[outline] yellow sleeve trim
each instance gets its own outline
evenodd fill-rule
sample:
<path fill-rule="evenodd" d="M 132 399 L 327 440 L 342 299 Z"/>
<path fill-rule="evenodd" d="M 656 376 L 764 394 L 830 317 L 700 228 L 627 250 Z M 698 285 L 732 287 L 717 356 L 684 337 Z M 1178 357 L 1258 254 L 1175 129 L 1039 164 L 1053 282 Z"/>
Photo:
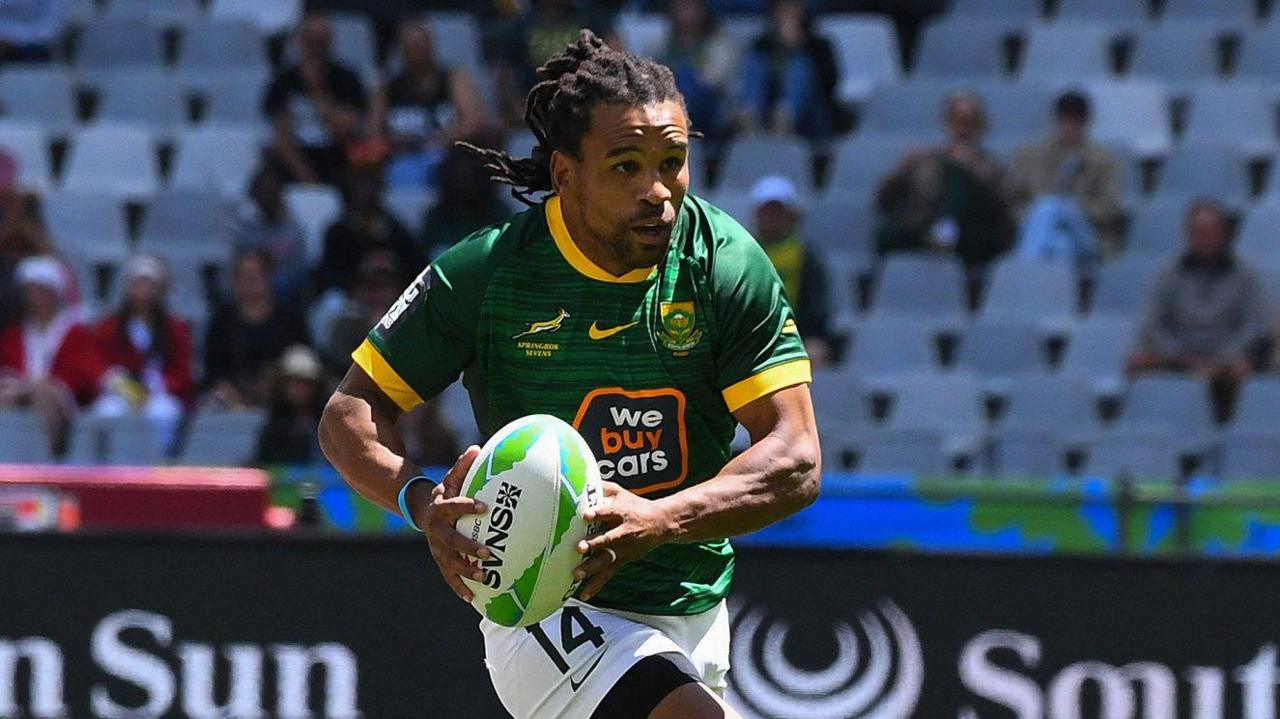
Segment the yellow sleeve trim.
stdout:
<path fill-rule="evenodd" d="M 781 389 L 799 384 L 810 383 L 812 379 L 810 361 L 806 359 L 798 359 L 770 367 L 728 387 L 721 392 L 728 409 L 732 412 L 759 398 Z"/>
<path fill-rule="evenodd" d="M 424 401 L 415 390 L 410 387 L 392 367 L 369 340 L 365 339 L 362 343 L 352 354 L 353 361 L 403 410 L 407 412 Z"/>

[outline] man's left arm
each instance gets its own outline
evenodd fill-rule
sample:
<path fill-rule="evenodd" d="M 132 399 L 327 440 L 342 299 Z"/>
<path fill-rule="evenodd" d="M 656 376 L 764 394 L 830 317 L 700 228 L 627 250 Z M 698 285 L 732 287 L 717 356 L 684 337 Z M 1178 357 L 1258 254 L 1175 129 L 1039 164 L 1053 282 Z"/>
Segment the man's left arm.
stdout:
<path fill-rule="evenodd" d="M 579 544 L 578 551 L 591 556 L 579 569 L 579 577 L 590 577 L 578 595 L 586 601 L 603 587 L 621 564 L 640 558 L 662 543 L 691 542 L 735 536 L 758 530 L 801 510 L 817 498 L 820 482 L 820 454 L 818 437 L 808 385 L 800 384 L 774 392 L 746 404 L 733 414 L 751 434 L 752 446 L 727 464 L 716 477 L 657 500 L 644 499 L 610 482 L 605 482 L 605 496 L 610 500 L 585 518 L 612 528 Z"/>

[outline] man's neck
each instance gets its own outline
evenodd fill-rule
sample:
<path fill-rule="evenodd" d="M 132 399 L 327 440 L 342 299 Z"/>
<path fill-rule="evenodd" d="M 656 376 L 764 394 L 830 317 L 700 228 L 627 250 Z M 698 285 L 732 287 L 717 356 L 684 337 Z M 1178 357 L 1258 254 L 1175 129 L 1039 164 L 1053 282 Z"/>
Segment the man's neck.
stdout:
<path fill-rule="evenodd" d="M 637 268 L 628 266 L 591 233 L 581 220 L 576 204 L 561 195 L 561 212 L 571 241 L 576 245 L 586 258 L 594 264 L 612 275 L 620 277 Z"/>

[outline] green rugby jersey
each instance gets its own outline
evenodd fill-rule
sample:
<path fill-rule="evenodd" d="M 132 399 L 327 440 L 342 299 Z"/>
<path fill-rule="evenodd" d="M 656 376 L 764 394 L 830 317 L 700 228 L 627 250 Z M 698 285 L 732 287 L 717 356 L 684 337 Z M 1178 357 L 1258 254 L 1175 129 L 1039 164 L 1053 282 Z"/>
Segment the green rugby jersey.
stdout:
<path fill-rule="evenodd" d="M 596 454 L 603 478 L 652 499 L 713 478 L 728 463 L 736 422 L 730 412 L 777 389 L 811 381 L 809 364 L 779 277 L 757 242 L 730 215 L 690 195 L 683 201 L 666 255 L 660 264 L 615 277 L 590 261 L 568 235 L 557 197 L 460 241 L 424 270 L 369 334 L 352 357 L 397 404 L 406 410 L 437 394 L 462 375 L 482 434 L 487 437 L 512 419 L 538 412 L 554 415 L 576 426 Z M 727 539 L 688 544 L 667 544 L 621 569 L 591 601 L 599 606 L 657 615 L 697 614 L 713 606 L 728 592 L 734 557 Z"/>

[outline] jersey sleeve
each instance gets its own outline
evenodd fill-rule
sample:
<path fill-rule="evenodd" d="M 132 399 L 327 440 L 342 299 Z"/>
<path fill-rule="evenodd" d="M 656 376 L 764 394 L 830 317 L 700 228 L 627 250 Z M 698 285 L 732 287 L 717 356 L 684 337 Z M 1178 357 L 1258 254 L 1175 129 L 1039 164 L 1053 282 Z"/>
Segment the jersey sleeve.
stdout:
<path fill-rule="evenodd" d="M 352 354 L 353 359 L 396 404 L 406 411 L 439 394 L 457 379 L 473 358 L 485 278 L 485 254 L 491 238 L 474 236 L 456 245 L 427 267 L 405 290 L 368 334 L 365 340 Z"/>
<path fill-rule="evenodd" d="M 735 226 L 719 241 L 711 280 L 717 311 L 718 339 L 716 367 L 718 387 L 729 410 L 734 411 L 754 400 L 781 389 L 811 381 L 810 364 L 781 281 L 768 257 L 753 238 L 739 226 Z"/>

